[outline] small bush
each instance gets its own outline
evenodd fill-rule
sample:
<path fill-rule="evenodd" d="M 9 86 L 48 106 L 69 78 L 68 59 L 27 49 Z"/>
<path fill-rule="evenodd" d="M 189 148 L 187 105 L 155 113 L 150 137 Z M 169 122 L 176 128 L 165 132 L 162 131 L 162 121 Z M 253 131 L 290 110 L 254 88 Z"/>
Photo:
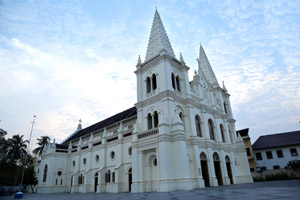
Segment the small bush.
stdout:
<path fill-rule="evenodd" d="M 293 177 L 290 177 L 287 173 L 281 172 L 283 173 L 279 173 L 273 174 L 265 175 L 265 180 L 268 181 L 283 180 L 288 180 L 292 178 Z"/>
<path fill-rule="evenodd" d="M 260 182 L 265 181 L 265 179 L 261 177 L 253 177 L 253 181 L 256 182 Z"/>
<path fill-rule="evenodd" d="M 300 160 L 294 159 L 296 160 L 289 161 L 286 166 L 285 168 L 290 168 L 294 170 L 294 171 L 299 170 L 300 170 Z"/>

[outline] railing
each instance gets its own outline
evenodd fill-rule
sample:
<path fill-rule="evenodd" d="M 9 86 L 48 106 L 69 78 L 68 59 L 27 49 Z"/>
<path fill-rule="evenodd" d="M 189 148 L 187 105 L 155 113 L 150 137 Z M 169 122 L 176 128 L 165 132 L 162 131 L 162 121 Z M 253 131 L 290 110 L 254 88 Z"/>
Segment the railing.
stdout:
<path fill-rule="evenodd" d="M 159 130 L 157 129 L 153 129 L 155 130 L 149 130 L 151 131 L 144 132 L 138 135 L 138 139 L 139 139 L 153 135 L 160 133 L 159 132 Z"/>

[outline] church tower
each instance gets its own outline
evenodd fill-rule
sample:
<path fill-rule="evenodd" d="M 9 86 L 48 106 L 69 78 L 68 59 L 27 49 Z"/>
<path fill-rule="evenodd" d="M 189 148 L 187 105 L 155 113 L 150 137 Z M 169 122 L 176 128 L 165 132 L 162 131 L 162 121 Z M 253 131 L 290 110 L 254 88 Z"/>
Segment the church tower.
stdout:
<path fill-rule="evenodd" d="M 179 61 L 175 56 L 170 42 L 159 14 L 156 9 L 154 17 L 145 59 L 143 63 L 139 58 L 136 71 L 137 79 L 137 101 L 136 105 L 137 111 L 137 123 L 136 138 L 133 139 L 133 171 L 136 171 L 137 177 L 133 177 L 133 191 L 137 192 L 146 191 L 169 191 L 179 189 L 192 189 L 193 186 L 187 153 L 187 144 L 186 146 L 187 133 L 190 133 L 187 117 L 186 107 L 184 101 L 190 95 L 190 91 L 188 77 L 188 68 L 185 64 L 181 54 Z"/>
<path fill-rule="evenodd" d="M 176 57 L 157 9 L 155 12 L 145 59 L 142 63 L 140 56 L 136 65 L 137 87 L 137 119 L 132 142 L 132 159 L 133 179 L 132 192 L 170 191 L 177 190 L 188 190 L 201 187 L 222 185 L 252 181 L 249 169 L 247 167 L 247 161 L 244 148 L 241 144 L 241 139 L 236 136 L 229 98 L 225 85 L 221 89 L 202 46 L 200 45 L 198 64 L 198 71 L 195 71 L 193 80 L 189 82 L 188 73 L 189 68 L 185 63 L 181 53 L 179 60 Z"/>

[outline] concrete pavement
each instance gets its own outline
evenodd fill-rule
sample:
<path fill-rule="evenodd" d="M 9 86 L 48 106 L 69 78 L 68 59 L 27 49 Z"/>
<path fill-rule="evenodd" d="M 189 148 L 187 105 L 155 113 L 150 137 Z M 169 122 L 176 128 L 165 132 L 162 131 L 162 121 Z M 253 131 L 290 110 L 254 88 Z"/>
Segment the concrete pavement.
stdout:
<path fill-rule="evenodd" d="M 130 199 L 135 200 L 187 200 L 202 199 L 200 200 L 213 199 L 248 200 L 256 199 L 255 200 L 284 199 L 291 199 L 300 200 L 300 180 L 289 180 L 287 181 L 281 181 L 263 182 L 248 184 L 241 184 L 226 186 L 212 187 L 200 189 L 196 189 L 189 191 L 181 191 L 165 192 L 157 193 L 159 192 L 145 193 L 120 193 L 116 194 L 112 193 L 71 193 L 49 194 L 25 194 L 23 199 L 38 200 L 113 200 L 115 199 L 126 200 Z M 9 197 L 0 197 L 0 200 L 13 199 L 13 196 Z"/>

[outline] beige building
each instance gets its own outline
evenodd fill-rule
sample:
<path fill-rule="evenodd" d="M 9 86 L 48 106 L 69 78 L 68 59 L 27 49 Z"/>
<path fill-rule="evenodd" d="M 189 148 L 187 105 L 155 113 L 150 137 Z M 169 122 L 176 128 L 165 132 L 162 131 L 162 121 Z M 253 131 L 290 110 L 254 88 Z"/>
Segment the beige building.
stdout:
<path fill-rule="evenodd" d="M 239 134 L 242 138 L 244 142 L 244 147 L 245 145 L 246 152 L 248 159 L 248 161 L 250 169 L 251 172 L 256 171 L 256 166 L 255 162 L 254 153 L 251 143 L 251 140 L 249 136 L 249 128 L 245 128 L 247 129 L 238 130 L 237 133 L 237 137 Z"/>

